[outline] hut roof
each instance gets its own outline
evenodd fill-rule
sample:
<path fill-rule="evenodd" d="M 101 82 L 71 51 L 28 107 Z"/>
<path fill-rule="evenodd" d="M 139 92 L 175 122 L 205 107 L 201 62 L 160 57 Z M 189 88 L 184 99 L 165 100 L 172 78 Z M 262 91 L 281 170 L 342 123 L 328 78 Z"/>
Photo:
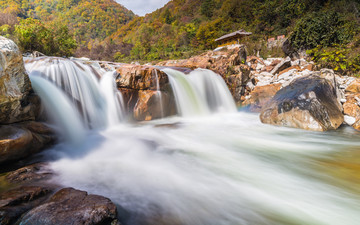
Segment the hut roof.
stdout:
<path fill-rule="evenodd" d="M 220 38 L 215 39 L 216 42 L 224 40 L 233 38 L 235 37 L 239 37 L 248 36 L 252 34 L 251 32 L 246 32 L 246 31 L 242 29 L 237 31 L 236 31 L 232 33 L 230 33 L 220 37 Z"/>

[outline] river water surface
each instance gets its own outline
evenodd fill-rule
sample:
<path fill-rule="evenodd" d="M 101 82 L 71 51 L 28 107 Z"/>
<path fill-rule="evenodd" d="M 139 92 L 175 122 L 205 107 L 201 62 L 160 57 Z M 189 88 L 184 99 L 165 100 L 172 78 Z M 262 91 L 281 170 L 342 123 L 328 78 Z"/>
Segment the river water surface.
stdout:
<path fill-rule="evenodd" d="M 145 123 L 128 123 L 123 120 L 121 94 L 117 92 L 112 74 L 106 73 L 99 68 L 95 74 L 94 68 L 78 62 L 55 58 L 45 59 L 29 62 L 27 66 L 34 88 L 40 96 L 66 140 L 42 154 L 51 161 L 50 165 L 56 173 L 55 182 L 108 197 L 118 205 L 121 222 L 126 225 L 150 224 L 185 225 L 360 225 L 360 133 L 348 127 L 336 131 L 320 133 L 261 124 L 257 114 L 238 112 L 224 82 L 213 72 L 198 70 L 187 76 L 176 71 L 167 70 L 177 103 L 179 116 Z"/>

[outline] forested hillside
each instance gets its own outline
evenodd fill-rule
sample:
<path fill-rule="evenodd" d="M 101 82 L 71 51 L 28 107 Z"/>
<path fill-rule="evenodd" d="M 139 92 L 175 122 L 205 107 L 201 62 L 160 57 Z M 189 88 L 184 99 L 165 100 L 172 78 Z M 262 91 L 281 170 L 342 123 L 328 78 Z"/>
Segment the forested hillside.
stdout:
<path fill-rule="evenodd" d="M 214 48 L 215 46 L 214 39 L 227 33 L 242 29 L 253 32 L 250 42 L 257 43 L 277 35 L 283 35 L 290 36 L 295 48 L 311 49 L 318 46 L 329 47 L 336 45 L 345 45 L 355 41 L 359 42 L 359 1 L 351 0 L 255 0 L 251 1 L 245 0 L 172 0 L 164 7 L 144 17 L 138 17 L 118 30 L 111 38 L 116 41 L 128 43 L 133 45 L 128 58 L 132 59 L 155 60 L 167 58 L 186 57 L 195 51 Z"/>
<path fill-rule="evenodd" d="M 4 0 L 0 0 L 0 35 L 8 36 L 18 41 L 25 51 L 37 50 L 50 55 L 67 55 L 85 56 L 94 59 L 117 61 L 128 61 L 137 60 L 148 61 L 188 57 L 199 52 L 216 47 L 214 40 L 227 33 L 242 29 L 254 33 L 247 42 L 249 52 L 260 51 L 260 56 L 267 57 L 270 53 L 276 56 L 276 52 L 268 52 L 266 45 L 266 39 L 280 35 L 286 35 L 291 42 L 294 50 L 308 50 L 308 54 L 320 65 L 327 66 L 346 73 L 359 70 L 360 58 L 360 37 L 359 33 L 360 23 L 359 14 L 360 4 L 359 0 L 200 0 L 172 0 L 162 8 L 143 17 L 137 17 L 130 11 L 112 0 Z"/>
<path fill-rule="evenodd" d="M 112 0 L 14 0 L 0 0 L 0 31 L 3 35 L 7 35 L 19 40 L 21 46 L 30 51 L 34 49 L 42 51 L 46 54 L 68 55 L 74 52 L 72 51 L 65 52 L 52 48 L 53 44 L 59 41 L 69 45 L 67 50 L 75 50 L 77 45 L 78 48 L 91 46 L 94 43 L 102 41 L 132 19 L 135 15 L 124 7 Z"/>

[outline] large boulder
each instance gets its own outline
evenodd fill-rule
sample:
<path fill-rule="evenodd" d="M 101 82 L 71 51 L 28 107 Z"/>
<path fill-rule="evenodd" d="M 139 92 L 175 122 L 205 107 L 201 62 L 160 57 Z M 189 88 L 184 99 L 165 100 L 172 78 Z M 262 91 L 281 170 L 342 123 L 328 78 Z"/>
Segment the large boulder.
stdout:
<path fill-rule="evenodd" d="M 118 88 L 122 93 L 126 110 L 133 113 L 132 118 L 138 121 L 158 119 L 164 117 L 171 116 L 176 114 L 175 102 L 169 82 L 168 76 L 158 68 L 153 66 L 146 66 L 127 64 L 122 64 L 117 70 L 118 74 L 119 74 L 116 80 Z"/>
<path fill-rule="evenodd" d="M 18 219 L 22 214 L 45 201 L 47 197 L 51 194 L 53 190 L 49 187 L 35 186 L 23 186 L 10 190 L 0 194 L 0 222 L 2 225 L 15 224 Z"/>
<path fill-rule="evenodd" d="M 25 70 L 22 55 L 17 46 L 13 41 L 0 36 L 0 124 L 7 124 L 34 119 L 39 109 L 39 102 L 37 97 L 33 95 L 30 80 Z"/>
<path fill-rule="evenodd" d="M 328 70 L 323 70 L 320 72 L 314 72 L 309 75 L 293 80 L 290 84 L 279 91 L 276 94 L 263 109 L 261 113 L 260 118 L 263 123 L 299 128 L 317 131 L 323 131 L 336 129 L 343 123 L 344 119 L 342 112 L 342 106 L 340 102 L 339 90 L 337 86 L 334 73 Z"/>
<path fill-rule="evenodd" d="M 0 125 L 0 164 L 6 163 L 24 158 L 39 152 L 55 142 L 56 138 L 52 130 L 42 123 L 33 121 L 29 121 L 11 125 Z"/>
<path fill-rule="evenodd" d="M 48 225 L 71 224 L 101 225 L 120 224 L 117 220 L 117 212 L 115 204 L 109 199 L 98 195 L 89 195 L 83 191 L 76 190 L 72 188 L 64 188 L 56 193 L 47 201 L 26 213 L 21 219 L 20 225 L 33 225 L 37 224 Z"/>

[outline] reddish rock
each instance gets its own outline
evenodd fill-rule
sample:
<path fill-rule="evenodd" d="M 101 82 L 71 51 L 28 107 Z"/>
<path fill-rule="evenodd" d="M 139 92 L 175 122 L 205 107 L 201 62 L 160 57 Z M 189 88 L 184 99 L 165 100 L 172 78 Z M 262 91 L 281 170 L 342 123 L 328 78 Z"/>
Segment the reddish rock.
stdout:
<path fill-rule="evenodd" d="M 357 79 L 351 83 L 346 89 L 345 91 L 349 93 L 359 93 L 360 91 L 360 79 Z"/>
<path fill-rule="evenodd" d="M 156 91 L 147 90 L 145 91 L 139 91 L 138 100 L 134 108 L 134 119 L 139 121 L 143 121 L 143 120 L 147 121 L 161 118 L 165 116 L 176 115 L 176 106 L 174 100 L 168 93 Z"/>
<path fill-rule="evenodd" d="M 247 62 L 250 62 L 252 64 L 256 64 L 261 63 L 259 64 L 265 65 L 265 63 L 259 58 L 255 56 L 248 56 L 247 58 Z"/>
<path fill-rule="evenodd" d="M 343 104 L 344 114 L 355 118 L 355 123 L 352 125 L 355 129 L 360 130 L 360 106 L 359 108 L 357 99 L 360 99 L 360 93 L 356 93 L 358 94 L 350 94 L 346 96 L 346 100 L 348 100 Z"/>
<path fill-rule="evenodd" d="M 268 65 L 270 66 L 266 66 L 260 71 L 263 72 L 271 72 L 274 68 L 274 66 Z"/>
<path fill-rule="evenodd" d="M 83 191 L 76 190 L 72 188 L 64 188 L 53 195 L 51 198 L 35 208 L 27 212 L 21 219 L 20 223 L 23 225 L 31 225 L 35 224 L 50 225 L 68 224 L 101 225 L 120 224 L 117 220 L 117 215 L 116 206 L 107 198 L 96 195 L 89 195 Z"/>
<path fill-rule="evenodd" d="M 250 111 L 255 112 L 260 112 L 265 105 L 270 101 L 281 88 L 282 84 L 276 83 L 278 84 L 273 84 L 261 86 L 256 86 L 252 92 L 250 94 L 251 97 L 243 102 L 243 105 L 249 105 L 250 107 Z"/>
<path fill-rule="evenodd" d="M 152 66 L 145 66 L 128 64 L 124 64 L 116 70 L 118 71 L 119 75 L 116 81 L 119 88 L 123 88 L 139 90 L 152 90 L 163 89 L 169 81 L 167 75 L 163 72 L 156 68 Z"/>
<path fill-rule="evenodd" d="M 30 121 L 12 125 L 0 125 L 0 163 L 6 163 L 27 157 L 34 154 L 39 152 L 48 146 L 55 142 L 56 138 L 53 132 L 47 127 L 43 124 L 39 122 Z"/>
<path fill-rule="evenodd" d="M 271 72 L 271 73 L 275 75 L 275 74 L 279 73 L 279 72 L 284 70 L 290 67 L 291 67 L 291 61 L 290 57 L 288 57 L 284 59 L 279 63 L 277 64 Z"/>
<path fill-rule="evenodd" d="M 314 69 L 314 65 L 313 64 L 309 64 L 305 66 L 302 68 L 302 71 L 306 70 L 313 71 Z"/>
<path fill-rule="evenodd" d="M 296 65 L 294 66 L 292 66 L 283 70 L 279 72 L 278 76 L 280 76 L 280 75 L 289 71 L 295 69 L 299 71 L 301 70 L 300 66 Z"/>

